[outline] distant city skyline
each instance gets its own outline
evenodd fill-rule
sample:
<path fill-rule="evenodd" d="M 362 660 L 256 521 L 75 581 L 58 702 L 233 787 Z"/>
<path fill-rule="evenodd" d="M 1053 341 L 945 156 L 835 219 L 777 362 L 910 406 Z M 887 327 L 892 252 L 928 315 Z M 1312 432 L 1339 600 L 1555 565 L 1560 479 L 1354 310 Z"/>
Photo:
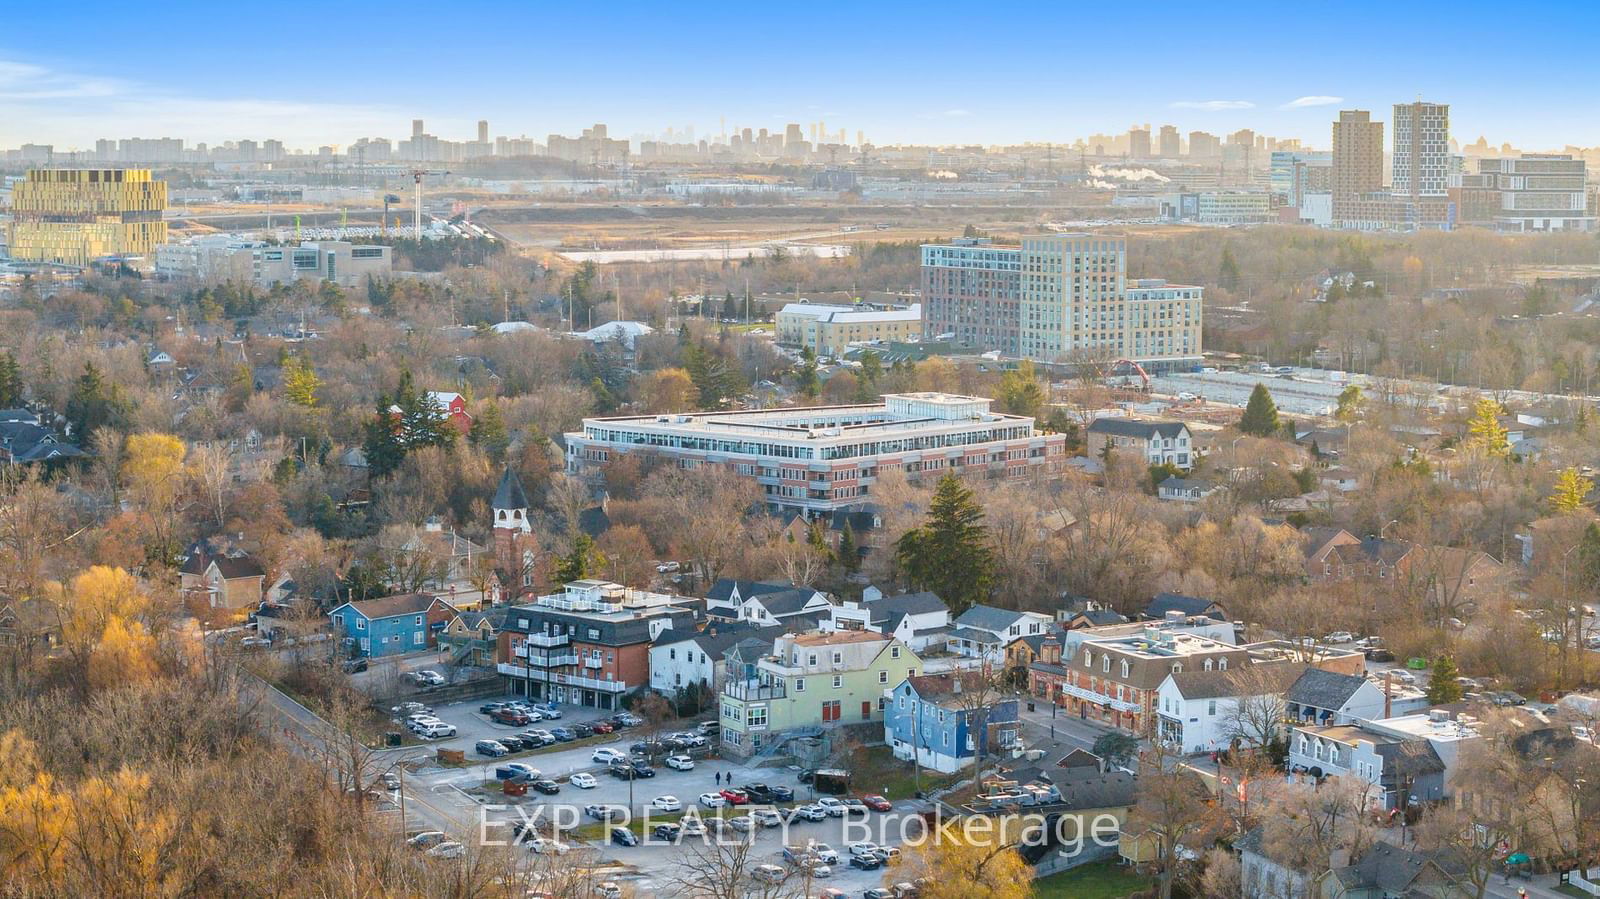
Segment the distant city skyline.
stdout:
<path fill-rule="evenodd" d="M 1062 6 L 934 4 L 906 10 L 821 3 L 797 13 L 743 5 L 703 5 L 692 15 L 662 15 L 657 5 L 609 5 L 604 23 L 582 7 L 529 10 L 519 5 L 472 0 L 449 7 L 351 4 L 319 9 L 315 24 L 277 42 L 253 9 L 173 1 L 138 26 L 151 40 L 131 40 L 126 8 L 91 0 L 65 8 L 26 6 L 11 10 L 0 43 L 0 147 L 43 142 L 61 150 L 90 149 L 98 138 L 179 137 L 191 143 L 276 138 L 297 149 L 349 145 L 361 137 L 405 138 L 415 117 L 446 140 L 473 140 L 481 118 L 496 136 L 572 134 L 601 121 L 619 138 L 693 126 L 700 138 L 743 127 L 776 129 L 820 120 L 881 145 L 1061 143 L 1147 124 L 1221 135 L 1244 128 L 1326 149 L 1339 109 L 1366 109 L 1388 122 L 1393 104 L 1421 99 L 1452 105 L 1452 132 L 1463 145 L 1481 137 L 1531 150 L 1600 145 L 1593 85 L 1600 82 L 1600 60 L 1579 51 L 1582 37 L 1600 31 L 1598 5 L 1575 2 L 1544 3 L 1538 15 L 1518 15 L 1480 1 L 1396 5 L 1354 0 L 1333 14 L 1269 3 L 1237 3 L 1221 16 L 1202 6 L 1157 5 L 1141 14 L 1139 33 L 1115 40 L 1117 22 Z"/>

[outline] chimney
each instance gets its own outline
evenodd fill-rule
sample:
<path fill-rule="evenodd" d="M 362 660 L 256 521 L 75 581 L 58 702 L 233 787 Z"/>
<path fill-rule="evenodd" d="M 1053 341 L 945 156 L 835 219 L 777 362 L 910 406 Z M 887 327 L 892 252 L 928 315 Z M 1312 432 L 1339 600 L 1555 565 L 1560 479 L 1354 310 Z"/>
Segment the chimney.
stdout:
<path fill-rule="evenodd" d="M 1392 717 L 1392 678 L 1387 670 L 1384 677 L 1384 719 Z"/>
<path fill-rule="evenodd" d="M 953 679 L 952 693 L 959 696 L 962 692 L 962 679 L 958 673 Z"/>

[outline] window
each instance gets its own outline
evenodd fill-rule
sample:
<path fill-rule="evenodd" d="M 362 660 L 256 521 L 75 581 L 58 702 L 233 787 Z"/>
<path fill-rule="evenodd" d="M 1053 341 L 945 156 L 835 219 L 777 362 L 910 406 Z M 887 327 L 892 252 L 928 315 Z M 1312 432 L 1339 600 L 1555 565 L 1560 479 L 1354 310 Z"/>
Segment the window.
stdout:
<path fill-rule="evenodd" d="M 878 697 L 878 709 L 880 712 L 885 710 L 887 703 L 887 699 L 884 697 Z"/>
<path fill-rule="evenodd" d="M 884 671 L 880 671 L 878 678 L 880 684 L 887 684 L 888 674 L 886 670 Z"/>
<path fill-rule="evenodd" d="M 1182 663 L 1174 663 L 1171 669 L 1173 673 L 1180 673 L 1182 670 Z"/>
<path fill-rule="evenodd" d="M 414 645 L 423 645 L 425 641 L 425 634 L 421 632 L 415 632 L 413 635 L 414 641 Z"/>
<path fill-rule="evenodd" d="M 1092 667 L 1093 651 L 1085 648 L 1084 657 L 1084 663 L 1085 667 Z"/>
<path fill-rule="evenodd" d="M 832 652 L 832 663 L 836 665 L 842 664 L 842 653 L 838 651 Z"/>
<path fill-rule="evenodd" d="M 599 629 L 594 628 L 588 628 L 588 638 L 591 640 L 598 640 L 600 635 Z"/>
<path fill-rule="evenodd" d="M 747 727 L 765 727 L 768 720 L 768 710 L 766 706 L 746 708 L 746 723 Z"/>
<path fill-rule="evenodd" d="M 344 627 L 344 618 L 342 614 L 332 616 L 333 624 L 337 627 Z"/>
<path fill-rule="evenodd" d="M 1209 700 L 1207 714 L 1214 717 L 1216 714 L 1216 700 Z"/>
<path fill-rule="evenodd" d="M 1014 624 L 1009 627 L 1009 634 L 1013 636 L 1017 636 L 1021 634 L 1020 625 Z"/>
<path fill-rule="evenodd" d="M 1214 665 L 1213 661 L 1210 657 L 1204 660 L 1203 667 L 1205 671 L 1211 671 Z"/>
<path fill-rule="evenodd" d="M 817 663 L 817 658 L 816 654 L 812 653 L 807 655 L 807 666 L 815 666 Z M 797 658 L 798 661 L 798 655 Z"/>
<path fill-rule="evenodd" d="M 905 706 L 905 695 L 901 695 L 896 698 L 896 707 L 900 710 L 904 710 Z"/>
<path fill-rule="evenodd" d="M 842 675 L 832 675 L 832 686 L 834 689 L 838 689 L 842 687 Z"/>
<path fill-rule="evenodd" d="M 824 723 L 838 721 L 841 716 L 841 703 L 837 700 L 822 701 L 822 719 Z"/>
<path fill-rule="evenodd" d="M 805 678 L 800 677 L 794 679 L 795 692 L 805 692 Z"/>
<path fill-rule="evenodd" d="M 1218 661 L 1219 670 L 1226 671 L 1228 668 L 1228 660 L 1224 658 Z"/>
<path fill-rule="evenodd" d="M 366 620 L 363 618 L 356 618 L 356 627 L 358 631 L 362 630 L 366 630 Z"/>
<path fill-rule="evenodd" d="M 1130 666 L 1128 660 L 1122 660 L 1120 664 L 1120 676 L 1127 679 L 1130 675 Z"/>
<path fill-rule="evenodd" d="M 675 648 L 669 648 L 669 659 L 676 660 L 676 652 Z"/>
<path fill-rule="evenodd" d="M 423 622 L 423 616 L 419 615 L 415 617 L 415 622 L 414 622 L 416 626 L 422 626 Z"/>
<path fill-rule="evenodd" d="M 897 645 L 891 647 L 891 659 L 898 659 L 900 656 L 900 647 Z"/>
<path fill-rule="evenodd" d="M 1111 671 L 1111 659 L 1109 655 L 1102 655 L 1102 671 L 1108 673 Z"/>

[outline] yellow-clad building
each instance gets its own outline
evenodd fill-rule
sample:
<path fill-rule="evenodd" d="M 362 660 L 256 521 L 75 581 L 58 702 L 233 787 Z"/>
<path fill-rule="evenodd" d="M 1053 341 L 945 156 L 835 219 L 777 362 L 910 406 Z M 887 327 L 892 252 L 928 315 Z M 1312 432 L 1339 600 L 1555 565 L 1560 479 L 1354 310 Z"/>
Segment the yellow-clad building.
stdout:
<path fill-rule="evenodd" d="M 10 256 L 15 260 L 85 266 L 100 258 L 115 256 L 141 256 L 153 258 L 156 248 L 167 241 L 167 225 L 162 216 L 167 206 L 167 185 L 146 169 L 95 169 L 91 170 L 29 170 L 25 180 L 15 184 L 12 193 L 12 219 L 7 233 Z"/>

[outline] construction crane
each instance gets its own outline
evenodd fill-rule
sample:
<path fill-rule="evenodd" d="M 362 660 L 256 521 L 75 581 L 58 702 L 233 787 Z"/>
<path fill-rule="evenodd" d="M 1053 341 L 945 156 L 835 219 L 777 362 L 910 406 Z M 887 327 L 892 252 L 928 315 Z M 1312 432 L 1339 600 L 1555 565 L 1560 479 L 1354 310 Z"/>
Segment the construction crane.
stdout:
<path fill-rule="evenodd" d="M 1147 393 L 1151 392 L 1151 379 L 1145 369 L 1137 362 L 1126 359 L 1118 359 L 1113 362 L 1108 370 L 1110 372 L 1115 372 L 1118 367 L 1125 365 L 1131 367 L 1131 374 L 1127 377 L 1137 374 L 1141 380 L 1141 392 Z"/>
<path fill-rule="evenodd" d="M 424 176 L 447 176 L 451 172 L 440 170 L 426 170 L 416 169 L 411 172 L 414 179 L 414 223 L 416 231 L 416 239 L 420 241 L 422 237 L 422 188 Z"/>

